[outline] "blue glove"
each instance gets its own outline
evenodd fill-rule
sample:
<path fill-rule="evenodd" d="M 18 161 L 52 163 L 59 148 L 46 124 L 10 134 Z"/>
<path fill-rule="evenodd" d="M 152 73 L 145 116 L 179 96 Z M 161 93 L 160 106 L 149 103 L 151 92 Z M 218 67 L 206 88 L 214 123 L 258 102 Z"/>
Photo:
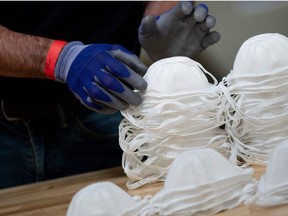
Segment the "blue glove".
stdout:
<path fill-rule="evenodd" d="M 54 73 L 55 79 L 61 82 L 66 83 L 69 88 L 80 101 L 84 105 L 88 108 L 103 114 L 109 114 L 114 113 L 118 110 L 122 110 L 127 109 L 129 105 L 139 105 L 142 101 L 141 97 L 132 90 L 136 89 L 142 91 L 146 89 L 147 85 L 146 81 L 140 76 L 145 74 L 147 68 L 136 55 L 130 52 L 120 45 L 100 44 L 83 45 L 81 42 L 71 42 L 65 46 L 58 57 Z"/>
<path fill-rule="evenodd" d="M 149 16 L 144 17 L 139 28 L 138 33 L 139 40 L 143 48 L 153 60 L 157 60 L 168 57 L 175 56 L 184 56 L 193 58 L 202 52 L 204 49 L 220 40 L 220 35 L 217 31 L 210 32 L 210 29 L 215 26 L 216 20 L 213 16 L 208 15 L 208 7 L 204 4 L 199 4 L 194 9 L 192 2 L 186 1 L 181 1 L 177 6 L 157 17 Z"/>

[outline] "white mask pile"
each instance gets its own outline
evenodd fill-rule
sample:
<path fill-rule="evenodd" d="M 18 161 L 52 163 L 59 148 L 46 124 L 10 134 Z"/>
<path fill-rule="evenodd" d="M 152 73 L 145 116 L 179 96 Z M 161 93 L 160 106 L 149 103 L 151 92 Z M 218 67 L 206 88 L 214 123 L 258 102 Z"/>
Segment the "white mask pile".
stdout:
<path fill-rule="evenodd" d="M 223 210 L 234 208 L 244 201 L 247 196 L 246 191 L 247 193 L 246 187 L 249 187 L 254 184 L 252 177 L 253 173 L 253 169 L 251 168 L 244 169 L 234 165 L 221 154 L 215 150 L 206 148 L 204 149 L 190 150 L 179 155 L 172 164 L 165 181 L 164 188 L 151 198 L 148 205 L 144 206 L 141 211 L 141 215 L 179 215 L 183 216 L 188 215 L 213 215 Z"/>
<path fill-rule="evenodd" d="M 288 139 L 286 141 L 276 146 L 269 158 L 269 161 L 267 166 L 266 173 L 262 176 L 256 189 L 256 194 L 250 199 L 245 203 L 250 204 L 254 204 L 265 207 L 270 207 L 284 204 L 288 204 L 288 156 Z"/>
<path fill-rule="evenodd" d="M 219 107 L 222 103 L 216 79 L 199 64 L 191 59 L 184 57 L 173 57 L 158 61 L 151 65 L 144 77 L 148 84 L 147 90 L 143 93 L 139 92 L 143 99 L 143 103 L 138 107 L 131 106 L 126 110 L 122 112 L 124 118 L 119 127 L 119 142 L 123 152 L 123 159 L 122 166 L 129 179 L 126 186 L 130 189 L 136 188 L 142 185 L 158 181 L 164 181 L 168 170 L 174 159 L 181 153 L 188 150 L 200 148 L 211 148 L 215 149 L 228 157 L 230 150 L 227 143 L 227 136 L 225 130 L 219 128 L 226 123 Z M 214 80 L 214 84 L 209 83 L 205 74 L 210 76 Z"/>
<path fill-rule="evenodd" d="M 108 182 L 100 182 L 87 186 L 74 195 L 68 209 L 67 216 L 150 216 L 179 215 L 183 216 L 188 215 L 213 215 L 220 211 L 233 208 L 243 202 L 247 196 L 247 188 L 250 184 L 254 184 L 252 178 L 253 170 L 250 168 L 245 169 L 238 167 L 230 162 L 221 154 L 215 150 L 206 148 L 207 149 L 200 149 L 190 150 L 179 155 L 173 162 L 166 178 L 164 188 L 158 192 L 155 196 L 146 196 L 142 199 L 136 196 L 132 197 L 116 185 Z"/>
<path fill-rule="evenodd" d="M 122 111 L 124 118 L 119 127 L 120 137 L 120 145 L 123 150 L 123 168 L 130 180 L 126 185 L 132 189 L 148 183 L 165 180 L 164 188 L 153 197 L 146 197 L 142 200 L 131 196 L 113 183 L 103 182 L 91 185 L 79 191 L 73 198 L 68 209 L 67 216 L 110 216 L 115 216 L 190 215 L 213 215 L 220 211 L 233 208 L 242 202 L 269 207 L 288 203 L 288 96 L 288 38 L 279 34 L 263 34 L 251 38 L 244 42 L 237 54 L 231 73 L 218 84 L 214 77 L 198 63 L 185 57 L 174 57 L 158 61 L 151 66 L 144 78 L 148 81 L 147 91 L 143 93 L 139 92 L 143 99 L 143 103 L 137 107 L 131 107 L 126 111 Z M 258 183 L 252 179 L 253 172 L 251 168 L 241 168 L 235 165 L 238 156 L 248 164 L 268 165 L 266 172 Z M 211 76 L 214 81 L 214 85 L 209 83 L 204 73 Z M 225 158 L 232 155 L 234 165 Z M 219 129 L 221 125 L 225 125 L 225 130 Z"/>
<path fill-rule="evenodd" d="M 154 196 L 147 195 L 142 199 L 138 196 L 133 197 L 116 185 L 109 182 L 103 182 L 95 183 L 85 187 L 75 194 L 68 208 L 67 216 L 153 216 L 157 215 L 162 216 L 182 215 L 180 216 L 201 215 L 209 216 L 224 210 L 231 209 L 243 203 L 247 205 L 256 205 L 266 207 L 271 207 L 286 204 L 288 203 L 288 176 L 287 172 L 288 166 L 288 141 L 286 141 L 276 146 L 276 147 L 270 156 L 266 172 L 258 181 L 253 179 L 253 168 L 242 168 L 234 164 L 217 151 L 211 148 L 197 149 L 187 151 L 178 155 L 171 165 L 171 167 L 167 174 L 163 189 Z"/>
<path fill-rule="evenodd" d="M 274 148 L 277 145 L 283 141 L 288 139 L 288 98 L 287 94 L 288 90 L 288 38 L 280 34 L 274 33 L 268 33 L 252 37 L 243 43 L 238 52 L 231 72 L 220 85 L 230 107 L 225 115 L 227 116 L 226 129 L 231 138 L 232 148 L 232 154 L 235 160 L 237 156 L 248 165 L 251 164 L 266 165 L 268 160 L 269 154 Z"/>

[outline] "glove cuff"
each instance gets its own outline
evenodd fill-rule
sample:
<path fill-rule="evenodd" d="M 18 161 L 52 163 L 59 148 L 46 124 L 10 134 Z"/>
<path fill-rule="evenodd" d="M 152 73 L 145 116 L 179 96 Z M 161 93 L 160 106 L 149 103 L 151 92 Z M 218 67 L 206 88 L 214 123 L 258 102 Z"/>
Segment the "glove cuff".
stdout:
<path fill-rule="evenodd" d="M 60 82 L 64 82 L 65 84 L 67 77 L 68 73 L 72 64 L 78 55 L 84 48 L 88 46 L 89 45 L 84 45 L 82 42 L 78 41 L 74 41 L 69 43 L 64 47 L 59 55 L 55 68 L 54 73 L 55 80 L 59 81 Z"/>
<path fill-rule="evenodd" d="M 66 41 L 56 40 L 54 40 L 51 44 L 47 54 L 45 64 L 44 71 L 46 75 L 49 79 L 55 80 L 54 72 L 57 60 L 60 53 L 63 48 L 67 43 Z"/>

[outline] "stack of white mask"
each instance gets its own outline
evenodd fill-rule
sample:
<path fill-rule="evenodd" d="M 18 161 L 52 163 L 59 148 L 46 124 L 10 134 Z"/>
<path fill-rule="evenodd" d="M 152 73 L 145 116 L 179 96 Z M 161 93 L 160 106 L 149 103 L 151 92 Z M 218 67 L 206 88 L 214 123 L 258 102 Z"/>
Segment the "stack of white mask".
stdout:
<path fill-rule="evenodd" d="M 261 178 L 256 188 L 256 194 L 246 201 L 246 204 L 254 204 L 265 207 L 270 207 L 284 204 L 288 204 L 288 156 L 288 140 L 276 146 L 270 155 L 267 167 L 266 172 Z"/>
<path fill-rule="evenodd" d="M 244 42 L 237 54 L 232 72 L 217 85 L 217 81 L 198 63 L 183 57 L 175 57 L 162 60 L 155 63 L 150 67 L 145 77 L 148 83 L 148 88 L 146 92 L 141 94 L 144 103 L 138 107 L 131 107 L 126 111 L 121 112 L 125 117 L 120 126 L 120 145 L 124 152 L 123 157 L 123 167 L 130 181 L 126 184 L 130 188 L 135 188 L 148 183 L 164 180 L 170 165 L 174 158 L 180 153 L 191 149 L 211 147 L 226 155 L 236 164 L 251 164 L 266 165 L 270 152 L 280 143 L 288 138 L 288 66 L 287 62 L 288 56 L 288 38 L 279 34 L 262 34 L 251 38 Z M 210 75 L 214 80 L 214 84 L 209 84 L 204 74 Z M 224 124 L 226 131 L 220 130 L 219 126 Z"/>
<path fill-rule="evenodd" d="M 243 169 L 233 164 L 215 150 L 206 148 L 206 149 L 191 150 L 181 154 L 173 162 L 165 181 L 164 188 L 153 197 L 150 201 L 141 211 L 142 215 L 200 215 L 213 215 L 223 210 L 234 208 L 244 201 L 248 194 L 249 190 L 247 190 L 253 182 L 252 177 L 253 172 L 252 168 Z"/>
<path fill-rule="evenodd" d="M 111 216 L 152 216 L 156 215 L 163 216 L 182 215 L 180 216 L 191 215 L 213 215 L 220 211 L 233 208 L 243 202 L 247 196 L 247 188 L 254 184 L 252 178 L 253 171 L 251 168 L 243 169 L 234 165 L 230 162 L 221 154 L 215 150 L 206 148 L 204 149 L 190 150 L 181 154 L 174 160 L 166 178 L 164 188 L 153 197 L 149 196 L 141 200 L 138 196 L 138 201 L 134 196 L 134 199 L 128 194 L 117 186 L 111 183 L 105 182 L 97 183 L 89 186 L 79 191 L 73 198 L 68 210 L 67 216 Z"/>
<path fill-rule="evenodd" d="M 244 42 L 238 52 L 231 72 L 224 80 L 224 84 L 220 83 L 226 97 L 230 108 L 226 114 L 227 118 L 226 129 L 231 138 L 232 148 L 232 153 L 234 157 L 238 156 L 248 164 L 252 164 L 265 165 L 268 160 L 269 154 L 274 148 L 277 145 L 283 141 L 288 139 L 288 98 L 287 94 L 288 90 L 288 38 L 277 33 L 273 34 L 268 33 L 255 36 Z M 226 84 L 229 88 L 222 87 Z"/>
<path fill-rule="evenodd" d="M 200 148 L 212 148 L 217 150 L 227 157 L 230 150 L 226 142 L 227 138 L 226 132 L 219 127 L 225 124 L 225 120 L 219 108 L 222 99 L 218 90 L 217 84 L 217 80 L 198 63 L 186 57 L 172 57 L 155 62 L 149 69 L 144 77 L 148 83 L 148 87 L 145 93 L 139 93 L 143 99 L 143 103 L 137 107 L 130 106 L 128 110 L 122 112 L 124 118 L 119 127 L 119 141 L 120 145 L 123 150 L 123 161 L 122 166 L 129 179 L 126 187 L 133 189 L 145 184 L 157 181 L 163 181 L 171 164 L 176 157 L 181 153 L 188 150 Z M 206 78 L 205 74 L 209 75 L 214 80 L 214 84 L 210 84 Z"/>
<path fill-rule="evenodd" d="M 154 197 L 148 195 L 142 199 L 138 196 L 131 197 L 129 194 L 113 183 L 107 182 L 103 182 L 95 183 L 85 187 L 75 194 L 70 204 L 66 216 L 152 216 L 157 215 L 161 216 L 188 215 L 213 215 L 221 211 L 233 208 L 242 203 L 248 205 L 252 204 L 267 207 L 280 205 L 288 203 L 288 176 L 287 172 L 288 166 L 288 141 L 280 144 L 275 148 L 270 157 L 266 172 L 257 183 L 252 177 L 253 169 L 248 167 L 244 169 L 234 165 L 214 149 L 200 149 L 190 150 L 179 155 L 173 162 L 167 176 L 163 189 L 158 192 Z"/>

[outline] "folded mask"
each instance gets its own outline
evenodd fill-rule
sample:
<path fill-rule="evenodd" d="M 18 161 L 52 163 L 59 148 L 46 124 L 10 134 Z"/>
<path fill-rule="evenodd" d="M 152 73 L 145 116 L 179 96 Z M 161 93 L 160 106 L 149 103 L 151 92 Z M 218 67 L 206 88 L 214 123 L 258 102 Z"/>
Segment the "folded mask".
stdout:
<path fill-rule="evenodd" d="M 127 193 L 115 184 L 108 182 L 100 182 L 89 185 L 85 187 L 79 191 L 74 195 L 70 204 L 67 212 L 67 216 L 133 216 L 137 215 L 141 206 L 141 202 L 134 199 Z"/>

